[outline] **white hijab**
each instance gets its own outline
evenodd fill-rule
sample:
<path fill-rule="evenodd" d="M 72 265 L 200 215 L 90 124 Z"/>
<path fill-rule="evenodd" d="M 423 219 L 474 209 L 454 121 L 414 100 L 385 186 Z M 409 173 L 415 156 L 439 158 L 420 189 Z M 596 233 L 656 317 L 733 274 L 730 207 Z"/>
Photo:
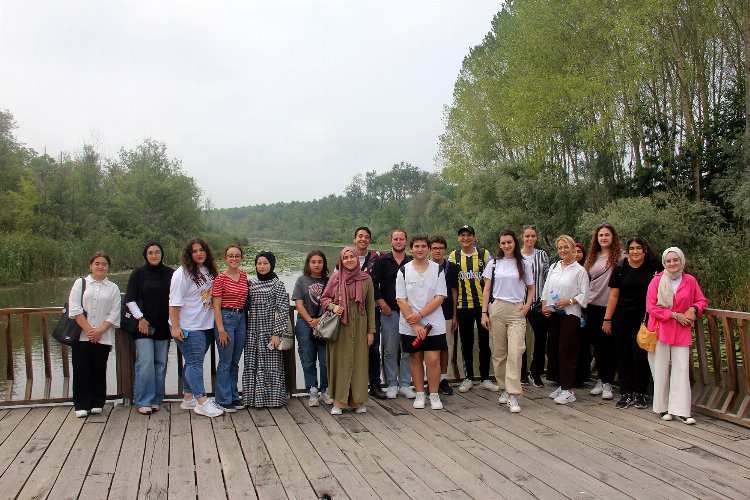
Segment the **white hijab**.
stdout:
<path fill-rule="evenodd" d="M 657 297 L 657 305 L 666 308 L 672 308 L 675 292 L 669 281 L 680 278 L 682 276 L 685 265 L 685 257 L 683 252 L 677 247 L 669 247 L 662 253 L 662 265 L 664 265 L 665 269 L 660 279 Z M 680 269 L 675 273 L 669 273 L 666 269 L 665 259 L 669 253 L 675 253 L 680 260 Z"/>

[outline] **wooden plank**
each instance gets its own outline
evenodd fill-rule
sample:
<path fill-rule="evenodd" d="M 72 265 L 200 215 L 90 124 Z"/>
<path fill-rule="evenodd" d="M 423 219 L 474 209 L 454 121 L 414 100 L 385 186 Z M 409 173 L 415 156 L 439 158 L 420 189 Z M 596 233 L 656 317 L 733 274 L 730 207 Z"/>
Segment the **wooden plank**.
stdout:
<path fill-rule="evenodd" d="M 110 407 L 109 418 L 106 422 L 101 442 L 96 453 L 96 457 L 87 475 L 92 476 L 109 473 L 110 477 L 114 475 L 116 470 L 118 458 L 120 454 L 126 429 L 130 415 L 130 408 L 122 405 L 116 405 L 115 409 Z"/>
<path fill-rule="evenodd" d="M 401 462 L 413 472 L 419 478 L 425 483 L 431 492 L 437 492 L 455 490 L 458 486 L 437 469 L 421 455 L 407 445 L 392 431 L 376 418 L 369 413 L 356 416 L 368 430 L 372 438 L 368 440 L 368 433 L 362 433 L 362 436 L 355 436 L 355 439 L 367 449 L 371 447 L 376 450 L 383 449 L 394 456 L 385 459 L 397 464 Z M 378 458 L 389 455 L 378 450 L 377 460 L 386 471 L 383 460 Z M 406 492 L 412 496 L 408 489 L 404 488 Z"/>
<path fill-rule="evenodd" d="M 387 426 L 394 420 L 399 420 L 405 422 L 409 428 L 398 433 L 407 446 L 412 448 L 423 456 L 423 460 L 427 460 L 468 494 L 473 497 L 493 497 L 501 494 L 504 498 L 521 499 L 533 498 L 533 496 L 510 481 L 506 477 L 482 463 L 477 461 L 468 453 L 457 446 L 455 442 L 442 435 L 437 429 L 428 425 L 415 414 L 419 412 L 429 412 L 433 410 L 414 410 L 414 416 L 392 417 L 378 408 L 372 411 L 373 415 L 380 419 Z M 406 409 L 407 405 L 411 406 L 411 400 L 401 405 Z"/>
<path fill-rule="evenodd" d="M 169 450 L 170 446 L 169 431 L 169 405 L 163 405 L 163 409 L 147 417 L 147 432 L 143 457 L 138 498 L 147 499 L 164 499 L 168 498 Z M 143 418 L 143 416 L 133 413 L 134 417 Z"/>
<path fill-rule="evenodd" d="M 438 493 L 438 497 L 442 499 L 449 500 L 469 500 L 472 498 L 461 490 L 449 490 L 451 491 L 442 492 Z"/>
<path fill-rule="evenodd" d="M 263 499 L 277 499 L 286 496 L 283 486 L 272 461 L 249 412 L 241 411 L 230 416 L 235 428 L 258 498 Z"/>
<path fill-rule="evenodd" d="M 691 483 L 693 490 L 707 497 L 715 497 L 725 491 L 731 491 L 732 487 L 727 480 L 719 480 L 722 475 L 706 474 L 698 463 L 700 457 L 695 457 L 684 451 L 646 437 L 626 427 L 619 427 L 608 422 L 604 418 L 611 418 L 616 409 L 612 409 L 602 416 L 593 417 L 587 412 L 595 412 L 596 408 L 583 405 L 556 405 L 550 398 L 536 401 L 558 415 L 558 419 L 570 427 L 589 435 L 594 434 L 602 445 L 613 446 L 619 450 L 628 451 L 643 458 L 651 463 L 650 468 L 662 477 L 668 471 L 682 477 L 682 482 Z"/>
<path fill-rule="evenodd" d="M 221 466 L 228 497 L 230 500 L 242 498 L 257 498 L 251 476 L 236 433 L 231 418 L 217 418 L 212 420 L 215 439 L 221 462 Z"/>
<path fill-rule="evenodd" d="M 313 489 L 307 479 L 294 454 L 277 426 L 266 426 L 258 428 L 259 433 L 264 442 L 287 495 L 290 498 L 317 498 Z"/>
<path fill-rule="evenodd" d="M 287 408 L 291 416 L 293 416 L 302 431 L 336 478 L 343 489 L 350 498 L 379 498 L 372 488 L 339 448 L 328 435 L 325 429 L 316 418 L 309 413 L 301 401 L 294 399 L 287 402 Z"/>
<path fill-rule="evenodd" d="M 20 493 L 18 498 L 45 498 L 52 489 L 56 481 L 73 444 L 77 439 L 84 426 L 84 420 L 75 417 L 72 407 L 66 406 L 68 411 L 62 425 L 40 460 Z"/>
<path fill-rule="evenodd" d="M 125 410 L 130 412 L 123 440 L 123 448 L 117 461 L 116 468 L 110 491 L 110 497 L 121 499 L 134 499 L 138 497 L 139 485 L 144 459 L 144 454 L 147 431 L 147 424 L 134 406 L 128 406 Z"/>
<path fill-rule="evenodd" d="M 71 449 L 56 481 L 47 498 L 56 499 L 68 498 L 73 499 L 78 497 L 102 435 L 105 427 L 102 423 L 92 423 L 86 422 Z"/>
<path fill-rule="evenodd" d="M 271 426 L 275 426 L 276 424 L 274 420 L 270 414 L 268 408 L 249 408 L 248 410 L 256 427 Z"/>
<path fill-rule="evenodd" d="M 191 419 L 196 470 L 196 479 L 198 498 L 226 498 L 220 462 L 216 443 L 210 418 L 193 414 Z M 217 418 L 228 418 L 222 416 Z"/>
<path fill-rule="evenodd" d="M 17 455 L 25 446 L 31 437 L 37 430 L 39 426 L 47 416 L 50 411 L 50 407 L 39 407 L 27 412 L 24 418 L 15 428 L 5 441 L 0 446 L 0 474 L 6 471 Z"/>
<path fill-rule="evenodd" d="M 0 444 L 4 442 L 10 434 L 14 431 L 16 427 L 26 416 L 30 409 L 28 408 L 22 408 L 18 409 L 15 409 L 7 414 L 0 421 Z"/>
<path fill-rule="evenodd" d="M 289 445 L 304 473 L 314 490 L 318 498 L 323 498 L 325 494 L 332 498 L 339 498 L 345 495 L 341 487 L 321 458 L 289 413 L 285 407 L 272 409 L 270 412 L 281 432 Z"/>
<path fill-rule="evenodd" d="M 333 417 L 327 409 L 323 407 L 309 408 L 310 413 L 318 419 L 324 430 L 333 441 L 336 446 L 343 452 L 347 459 L 365 479 L 381 498 L 409 498 L 398 485 L 384 472 L 380 466 L 367 451 L 362 448 L 344 429 L 339 423 L 337 418 Z"/>
<path fill-rule="evenodd" d="M 12 499 L 17 496 L 34 469 L 54 438 L 63 423 L 65 416 L 69 413 L 70 407 L 55 407 L 50 410 L 42 423 L 0 478 L 0 491 L 2 495 Z"/>
<path fill-rule="evenodd" d="M 196 498 L 195 468 L 193 458 L 193 444 L 190 420 L 192 411 L 180 409 L 180 403 L 171 403 L 170 408 L 170 435 L 168 481 L 168 498 Z"/>

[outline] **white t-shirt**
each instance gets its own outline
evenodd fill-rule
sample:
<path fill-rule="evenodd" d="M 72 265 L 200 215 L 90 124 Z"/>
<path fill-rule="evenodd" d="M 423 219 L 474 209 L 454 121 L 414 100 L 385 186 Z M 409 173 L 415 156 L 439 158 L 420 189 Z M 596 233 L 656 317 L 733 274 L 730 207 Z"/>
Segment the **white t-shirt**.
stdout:
<path fill-rule="evenodd" d="M 527 295 L 527 286 L 534 285 L 534 280 L 531 263 L 527 260 L 523 259 L 523 264 L 525 272 L 524 281 L 521 281 L 515 259 L 504 258 L 491 261 L 484 271 L 483 276 L 486 280 L 491 280 L 493 271 L 495 276 L 494 285 L 492 291 L 492 297 L 496 300 L 501 300 L 513 303 L 525 303 Z"/>
<path fill-rule="evenodd" d="M 432 261 L 428 261 L 428 266 L 423 274 L 415 270 L 412 261 L 404 265 L 404 272 L 398 271 L 396 279 L 396 299 L 406 299 L 409 306 L 413 312 L 419 312 L 437 296 L 447 297 L 446 280 L 438 264 Z M 431 336 L 445 334 L 445 321 L 441 307 L 437 307 L 434 311 L 424 317 L 419 323 L 424 326 L 431 322 L 433 327 L 429 334 Z M 402 313 L 399 322 L 399 332 L 404 335 L 416 336 Z"/>
<path fill-rule="evenodd" d="M 179 320 L 179 327 L 184 330 L 205 330 L 214 328 L 214 317 L 212 303 L 212 291 L 214 278 L 210 274 L 206 267 L 201 267 L 199 271 L 200 275 L 198 279 L 193 278 L 184 267 L 180 266 L 172 275 L 169 299 L 169 306 L 180 307 Z"/>

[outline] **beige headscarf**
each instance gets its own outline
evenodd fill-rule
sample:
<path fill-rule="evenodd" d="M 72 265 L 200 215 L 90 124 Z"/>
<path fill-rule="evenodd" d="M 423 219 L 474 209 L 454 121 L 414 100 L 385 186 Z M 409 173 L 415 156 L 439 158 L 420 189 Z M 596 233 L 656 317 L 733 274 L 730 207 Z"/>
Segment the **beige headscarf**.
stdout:
<path fill-rule="evenodd" d="M 679 278 L 683 273 L 685 265 L 685 257 L 683 252 L 677 247 L 669 247 L 662 253 L 662 265 L 664 265 L 665 269 L 661 277 L 658 288 L 657 301 L 657 305 L 666 308 L 672 308 L 675 293 L 669 281 Z M 681 263 L 679 271 L 673 274 L 668 272 L 665 265 L 666 256 L 670 253 L 675 253 L 679 258 Z"/>

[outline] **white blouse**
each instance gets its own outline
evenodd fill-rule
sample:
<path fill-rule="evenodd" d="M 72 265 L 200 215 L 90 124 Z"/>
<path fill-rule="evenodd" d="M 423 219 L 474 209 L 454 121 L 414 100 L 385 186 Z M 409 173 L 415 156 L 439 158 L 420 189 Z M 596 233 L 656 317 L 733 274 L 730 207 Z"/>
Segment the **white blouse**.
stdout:
<path fill-rule="evenodd" d="M 83 310 L 81 306 L 81 295 L 82 285 L 80 279 L 76 279 L 69 295 L 69 317 L 72 318 L 83 313 L 85 308 L 87 315 L 87 320 L 94 329 L 103 325 L 105 321 L 109 321 L 111 325 L 100 338 L 100 343 L 111 346 L 114 342 L 114 329 L 120 326 L 121 295 L 118 286 L 106 278 L 101 281 L 97 281 L 90 275 L 85 278 L 86 282 L 86 287 L 83 297 Z M 85 331 L 81 330 L 79 341 L 89 341 Z"/>
<path fill-rule="evenodd" d="M 565 312 L 570 315 L 581 316 L 581 308 L 588 304 L 589 288 L 589 277 L 587 271 L 575 261 L 563 269 L 560 261 L 550 267 L 541 297 L 547 306 L 558 300 L 575 298 L 577 304 L 569 305 L 564 308 Z"/>

